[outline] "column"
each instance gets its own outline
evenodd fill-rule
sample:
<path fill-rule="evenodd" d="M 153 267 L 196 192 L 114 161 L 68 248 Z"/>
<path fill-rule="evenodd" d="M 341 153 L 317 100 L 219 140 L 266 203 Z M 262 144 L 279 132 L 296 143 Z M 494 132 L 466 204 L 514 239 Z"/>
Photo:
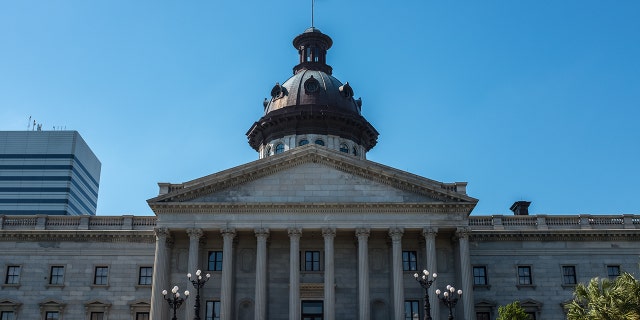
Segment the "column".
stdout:
<path fill-rule="evenodd" d="M 469 243 L 469 228 L 459 228 L 456 234 L 459 240 L 459 246 L 461 269 L 461 275 L 463 295 L 462 300 L 464 312 L 464 317 L 459 318 L 471 318 L 474 313 L 473 285 L 472 278 L 472 273 L 470 260 Z"/>
<path fill-rule="evenodd" d="M 297 320 L 301 318 L 300 286 L 300 239 L 302 232 L 302 228 L 289 228 L 288 232 L 290 239 L 290 281 L 289 304 L 289 320 Z"/>
<path fill-rule="evenodd" d="M 324 256 L 325 260 L 324 269 L 324 305 L 325 307 L 324 320 L 335 320 L 335 282 L 334 259 L 334 240 L 336 233 L 336 229 L 327 227 L 322 229 L 322 233 L 324 238 Z"/>
<path fill-rule="evenodd" d="M 267 298 L 266 294 L 267 290 L 266 284 L 267 262 L 267 249 L 266 244 L 269 233 L 269 228 L 258 228 L 254 229 L 257 240 L 256 274 L 255 299 L 255 320 L 267 320 L 266 307 Z"/>
<path fill-rule="evenodd" d="M 223 252 L 222 256 L 223 258 L 222 265 L 220 303 L 221 301 L 220 320 L 232 320 L 233 300 L 233 240 L 236 234 L 235 229 L 233 228 L 225 228 L 220 230 L 223 238 Z"/>
<path fill-rule="evenodd" d="M 404 320 L 404 291 L 403 280 L 402 257 L 402 246 L 401 242 L 403 234 L 403 229 L 396 227 L 389 229 L 389 234 L 392 240 L 392 262 L 393 284 L 393 299 L 394 313 L 393 319 L 398 320 Z"/>
<path fill-rule="evenodd" d="M 427 262 L 426 266 L 428 271 L 433 274 L 433 273 L 437 273 L 437 257 L 435 241 L 438 229 L 435 227 L 425 227 L 423 230 L 423 235 L 425 239 L 426 245 L 426 256 Z M 435 281 L 429 289 L 429 301 L 431 309 L 431 315 L 433 319 L 439 319 L 439 307 L 440 303 L 435 294 L 435 291 L 437 287 L 437 283 Z"/>
<path fill-rule="evenodd" d="M 356 236 L 358 240 L 358 274 L 359 302 L 359 320 L 369 320 L 370 316 L 369 297 L 369 274 L 368 251 L 368 238 L 371 231 L 367 228 L 358 228 L 356 231 Z"/>
<path fill-rule="evenodd" d="M 168 264 L 167 241 L 170 234 L 168 228 L 164 227 L 162 228 L 155 228 L 154 231 L 156 235 L 156 243 L 154 263 L 152 283 L 150 314 L 150 318 L 153 320 L 166 320 L 169 312 L 168 306 L 164 300 L 161 292 L 165 289 L 170 290 L 167 279 L 168 275 Z"/>
<path fill-rule="evenodd" d="M 188 267 L 188 273 L 194 275 L 197 269 L 199 269 L 199 243 L 203 233 L 202 229 L 198 228 L 190 228 L 186 230 L 190 240 L 189 246 Z M 194 318 L 194 311 L 195 299 L 186 299 L 186 318 L 190 319 Z M 194 294 L 197 293 L 192 288 L 190 282 L 185 289 L 188 290 Z"/>

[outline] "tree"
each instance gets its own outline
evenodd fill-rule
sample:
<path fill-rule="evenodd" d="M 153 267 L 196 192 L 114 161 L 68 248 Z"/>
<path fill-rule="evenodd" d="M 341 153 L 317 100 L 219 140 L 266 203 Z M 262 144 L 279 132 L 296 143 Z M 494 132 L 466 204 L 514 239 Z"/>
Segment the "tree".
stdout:
<path fill-rule="evenodd" d="M 640 282 L 628 273 L 623 273 L 614 280 L 594 278 L 590 280 L 587 285 L 582 284 L 578 284 L 574 291 L 574 298 L 567 307 L 568 311 L 567 316 L 569 320 L 618 320 L 622 319 L 631 320 L 640 320 Z"/>
<path fill-rule="evenodd" d="M 529 320 L 530 318 L 529 316 L 521 306 L 519 301 L 515 301 L 505 306 L 500 306 L 498 310 L 498 316 L 497 320 Z"/>

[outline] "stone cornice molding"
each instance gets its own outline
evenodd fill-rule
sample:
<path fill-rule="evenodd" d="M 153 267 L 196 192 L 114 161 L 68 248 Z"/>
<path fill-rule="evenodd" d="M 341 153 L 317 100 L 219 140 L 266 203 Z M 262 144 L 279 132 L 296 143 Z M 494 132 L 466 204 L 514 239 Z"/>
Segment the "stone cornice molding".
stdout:
<path fill-rule="evenodd" d="M 475 203 L 441 203 L 437 202 L 427 203 L 223 203 L 189 202 L 177 202 L 173 203 L 158 203 L 150 204 L 151 208 L 156 214 L 179 213 L 249 213 L 272 214 L 293 213 L 297 214 L 312 213 L 435 213 L 454 214 L 458 213 L 469 214 L 475 205 Z"/>
<path fill-rule="evenodd" d="M 130 230 L 126 231 L 110 231 L 106 230 L 88 231 L 70 231 L 48 230 L 41 231 L 27 230 L 13 230 L 9 231 L 0 231 L 0 241 L 85 241 L 108 242 L 122 242 L 145 243 L 155 243 L 155 237 L 153 231 L 134 231 Z"/>
<path fill-rule="evenodd" d="M 250 163 L 209 175 L 183 184 L 171 185 L 169 193 L 148 200 L 149 205 L 153 208 L 157 203 L 172 202 L 182 202 L 192 200 L 202 196 L 245 183 L 303 164 L 312 163 L 320 163 L 344 172 L 410 192 L 420 194 L 438 200 L 448 202 L 467 202 L 475 205 L 478 200 L 461 193 L 446 189 L 443 183 L 422 177 L 400 170 L 370 161 L 358 159 L 340 154 L 339 152 L 316 146 L 308 146 L 310 147 L 290 150 L 285 154 L 277 156 L 264 158 Z"/>
<path fill-rule="evenodd" d="M 601 241 L 624 240 L 640 241 L 640 230 L 635 230 L 631 229 L 627 230 L 623 229 L 613 230 L 609 229 L 605 230 L 589 229 L 591 230 L 564 230 L 542 231 L 515 230 L 505 231 L 471 231 L 469 234 L 469 241 L 541 241 L 545 240 L 550 241 Z"/>

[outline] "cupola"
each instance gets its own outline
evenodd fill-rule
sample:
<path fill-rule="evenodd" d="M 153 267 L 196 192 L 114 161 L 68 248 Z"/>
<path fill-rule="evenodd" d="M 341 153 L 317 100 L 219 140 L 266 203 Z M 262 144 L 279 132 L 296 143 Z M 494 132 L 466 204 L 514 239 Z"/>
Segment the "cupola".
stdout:
<path fill-rule="evenodd" d="M 293 45 L 299 54 L 299 63 L 293 69 L 293 76 L 282 83 L 276 82 L 269 92 L 269 97 L 263 101 L 264 115 L 254 123 L 247 133 L 250 146 L 259 152 L 260 159 L 311 143 L 342 152 L 364 160 L 368 151 L 377 144 L 378 131 L 361 115 L 362 99 L 354 97 L 354 89 L 348 81 L 344 83 L 332 76 L 332 67 L 327 64 L 327 52 L 333 43 L 332 39 L 313 26 L 294 38 Z"/>

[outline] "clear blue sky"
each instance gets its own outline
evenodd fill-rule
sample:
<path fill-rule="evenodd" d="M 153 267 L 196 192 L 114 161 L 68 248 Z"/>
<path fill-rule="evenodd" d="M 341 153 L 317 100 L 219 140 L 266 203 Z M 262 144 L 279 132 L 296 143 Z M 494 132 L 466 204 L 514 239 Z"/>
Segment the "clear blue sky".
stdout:
<path fill-rule="evenodd" d="M 349 82 L 363 102 L 363 114 L 380 132 L 378 145 L 367 155 L 370 160 L 443 182 L 468 181 L 468 194 L 481 200 L 473 214 L 510 214 L 508 207 L 516 200 L 532 201 L 531 212 L 542 214 L 640 214 L 640 128 L 640 1 L 537 0 L 461 1 L 361 1 L 317 0 L 315 25 L 335 41 L 327 57 L 337 79 Z M 310 1 L 179 1 L 157 0 L 41 1 L 0 1 L 0 130 L 25 130 L 30 115 L 50 131 L 54 126 L 79 131 L 102 162 L 98 215 L 152 214 L 145 201 L 158 194 L 157 182 L 183 182 L 258 159 L 256 152 L 248 146 L 245 133 L 262 114 L 262 102 L 274 84 L 290 77 L 298 56 L 290 41 L 310 25 Z"/>

